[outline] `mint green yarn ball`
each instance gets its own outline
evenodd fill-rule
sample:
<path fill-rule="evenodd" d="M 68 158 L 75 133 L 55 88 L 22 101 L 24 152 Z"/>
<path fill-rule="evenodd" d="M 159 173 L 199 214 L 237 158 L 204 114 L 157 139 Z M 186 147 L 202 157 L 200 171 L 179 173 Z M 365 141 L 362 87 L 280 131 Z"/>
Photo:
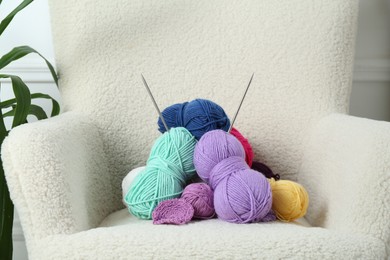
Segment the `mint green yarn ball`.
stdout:
<path fill-rule="evenodd" d="M 130 187 L 128 193 L 126 194 L 125 201 L 128 206 L 129 211 L 135 216 L 142 219 L 151 219 L 153 210 L 162 201 L 179 197 L 183 191 L 186 182 L 196 174 L 193 162 L 193 156 L 196 140 L 194 136 L 186 129 L 181 126 L 176 128 L 172 128 L 157 139 L 153 146 L 145 169 L 137 175 Z"/>

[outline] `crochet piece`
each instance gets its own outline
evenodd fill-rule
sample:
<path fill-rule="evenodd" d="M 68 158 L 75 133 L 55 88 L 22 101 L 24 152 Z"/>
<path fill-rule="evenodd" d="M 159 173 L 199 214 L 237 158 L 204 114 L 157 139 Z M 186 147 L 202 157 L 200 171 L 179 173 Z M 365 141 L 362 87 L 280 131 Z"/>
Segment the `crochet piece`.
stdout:
<path fill-rule="evenodd" d="M 153 224 L 174 224 L 179 225 L 188 223 L 192 218 L 194 214 L 194 210 L 191 204 L 182 199 L 170 199 L 172 200 L 167 200 L 160 203 L 158 205 L 153 212 L 152 217 L 153 215 Z"/>

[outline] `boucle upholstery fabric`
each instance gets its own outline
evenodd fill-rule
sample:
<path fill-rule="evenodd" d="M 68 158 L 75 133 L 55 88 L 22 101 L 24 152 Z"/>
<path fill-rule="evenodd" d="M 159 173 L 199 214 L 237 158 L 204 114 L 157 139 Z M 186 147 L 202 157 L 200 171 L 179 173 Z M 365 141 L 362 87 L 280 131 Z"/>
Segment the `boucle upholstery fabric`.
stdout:
<path fill-rule="evenodd" d="M 387 245 L 387 250 L 390 250 L 390 146 L 390 123 L 377 121 L 338 114 L 332 114 L 320 120 L 312 131 L 308 142 L 305 148 L 305 154 L 299 174 L 299 180 L 307 189 L 310 196 L 310 206 L 306 217 L 312 225 L 340 231 L 351 232 L 355 234 L 367 234 L 380 239 Z"/>
<path fill-rule="evenodd" d="M 389 144 L 389 124 L 346 116 L 350 91 L 357 10 L 357 0 L 207 1 L 172 0 L 160 1 L 139 0 L 135 1 L 50 0 L 52 28 L 65 113 L 55 118 L 14 128 L 2 146 L 2 158 L 12 198 L 20 215 L 31 259 L 109 259 L 154 258 L 169 259 L 189 257 L 202 258 L 273 258 L 384 259 L 389 246 Z M 248 80 L 254 71 L 255 77 L 235 125 L 252 143 L 257 159 L 264 162 L 285 179 L 299 180 L 308 190 L 311 201 L 307 218 L 312 227 L 277 222 L 246 225 L 237 225 L 214 220 L 195 222 L 180 227 L 154 226 L 148 221 L 136 220 L 122 210 L 121 180 L 134 167 L 144 165 L 153 142 L 158 135 L 156 113 L 141 82 L 140 73 L 144 74 L 161 108 L 196 98 L 208 98 L 221 105 L 231 117 L 234 113 Z"/>
<path fill-rule="evenodd" d="M 54 118 L 15 128 L 5 140 L 2 147 L 2 157 L 7 180 L 12 198 L 19 213 L 27 244 L 36 240 L 55 234 L 69 234 L 96 227 L 112 210 L 113 199 L 111 177 L 109 173 L 107 160 L 103 150 L 102 140 L 98 130 L 85 116 L 70 111 Z"/>
<path fill-rule="evenodd" d="M 346 112 L 350 93 L 357 9 L 357 0 L 338 1 L 304 0 L 265 1 L 251 0 L 238 1 L 180 0 L 127 0 L 107 1 L 85 0 L 51 0 L 52 26 L 57 65 L 60 75 L 61 92 L 65 110 L 77 111 L 90 117 L 101 131 L 112 177 L 118 187 L 128 171 L 135 167 L 144 165 L 153 142 L 159 134 L 157 130 L 157 114 L 142 83 L 140 73 L 145 76 L 161 109 L 173 104 L 199 98 L 210 99 L 223 107 L 229 116 L 233 116 L 252 73 L 256 74 L 235 125 L 253 144 L 256 159 L 263 161 L 283 177 L 295 180 L 302 157 L 303 140 L 311 126 L 321 117 L 331 112 Z M 115 192 L 120 207 L 120 189 Z"/>
<path fill-rule="evenodd" d="M 383 259 L 385 255 L 384 244 L 371 237 L 340 232 L 334 232 L 321 228 L 311 227 L 304 223 L 290 223 L 274 222 L 245 225 L 227 223 L 216 219 L 189 223 L 183 226 L 167 226 L 153 225 L 151 221 L 140 220 L 129 216 L 126 210 L 115 212 L 105 220 L 99 228 L 86 232 L 82 232 L 69 236 L 52 236 L 40 241 L 41 255 L 45 259 L 90 259 L 91 254 L 97 257 L 92 259 L 335 259 L 335 255 L 339 259 Z"/>

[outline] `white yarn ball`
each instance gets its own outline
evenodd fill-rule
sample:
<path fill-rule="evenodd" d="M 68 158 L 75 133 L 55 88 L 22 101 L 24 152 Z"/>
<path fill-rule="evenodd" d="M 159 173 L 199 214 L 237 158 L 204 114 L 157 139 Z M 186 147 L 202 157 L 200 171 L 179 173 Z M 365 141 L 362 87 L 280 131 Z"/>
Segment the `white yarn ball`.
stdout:
<path fill-rule="evenodd" d="M 124 201 L 126 195 L 132 183 L 137 175 L 147 167 L 145 166 L 141 166 L 143 167 L 139 167 L 132 170 L 126 175 L 122 182 L 122 190 L 123 200 L 122 200 L 126 207 L 126 205 Z"/>

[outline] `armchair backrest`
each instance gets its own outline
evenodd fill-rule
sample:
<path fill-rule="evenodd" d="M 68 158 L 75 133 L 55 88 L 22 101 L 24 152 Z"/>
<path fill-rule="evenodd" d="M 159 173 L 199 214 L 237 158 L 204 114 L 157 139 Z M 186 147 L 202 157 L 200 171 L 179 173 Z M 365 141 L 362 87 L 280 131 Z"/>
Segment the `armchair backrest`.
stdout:
<path fill-rule="evenodd" d="M 210 99 L 222 106 L 229 116 L 233 116 L 250 77 L 255 72 L 254 79 L 235 125 L 253 146 L 256 159 L 266 163 L 284 178 L 295 179 L 300 165 L 305 138 L 308 131 L 321 117 L 333 112 L 347 113 L 350 92 L 357 8 L 357 0 L 285 0 L 279 1 L 269 0 L 217 1 L 201 0 L 129 0 L 106 1 L 86 0 L 50 0 L 51 16 L 57 66 L 60 76 L 60 88 L 65 109 L 83 113 L 93 119 L 101 133 L 109 160 L 118 198 L 121 196 L 120 183 L 124 175 L 135 166 L 144 165 L 154 140 L 160 135 L 157 129 L 157 114 L 142 84 L 140 73 L 144 74 L 161 108 L 177 103 L 199 98 Z"/>

